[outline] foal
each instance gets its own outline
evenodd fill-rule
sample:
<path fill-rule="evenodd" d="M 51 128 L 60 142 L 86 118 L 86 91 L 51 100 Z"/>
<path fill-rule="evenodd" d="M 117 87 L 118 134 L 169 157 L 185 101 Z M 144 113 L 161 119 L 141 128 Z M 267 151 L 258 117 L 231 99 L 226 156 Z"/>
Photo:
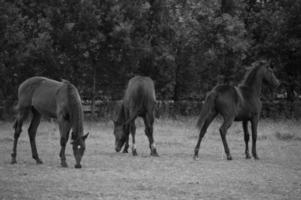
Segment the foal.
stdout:
<path fill-rule="evenodd" d="M 61 149 L 60 153 L 61 163 L 62 167 L 67 167 L 67 164 L 65 154 L 65 149 L 69 136 L 70 131 L 72 128 L 72 138 L 73 152 L 76 162 L 75 168 L 82 168 L 80 163 L 85 150 L 85 140 L 89 134 L 83 135 L 83 114 L 80 96 L 75 86 L 67 81 L 60 82 L 43 77 L 32 77 L 23 82 L 19 87 L 18 92 L 17 117 L 14 126 L 15 131 L 14 136 L 13 153 L 11 154 L 12 158 L 11 164 L 16 163 L 17 147 L 18 139 L 21 133 L 23 122 L 27 117 L 29 112 L 32 112 L 33 116 L 28 131 L 32 152 L 32 157 L 36 160 L 37 164 L 41 164 L 42 162 L 38 155 L 35 139 L 38 126 L 39 126 L 42 115 L 53 118 L 57 118 L 58 121 L 61 139 L 60 138 Z"/>
<path fill-rule="evenodd" d="M 221 114 L 224 120 L 222 125 L 220 128 L 220 133 L 226 155 L 228 160 L 233 160 L 229 150 L 226 138 L 226 134 L 228 129 L 232 124 L 233 121 L 242 121 L 244 133 L 245 149 L 246 160 L 250 158 L 248 143 L 249 141 L 248 122 L 251 121 L 252 135 L 252 154 L 254 159 L 258 159 L 256 148 L 257 132 L 257 127 L 262 107 L 260 97 L 263 80 L 276 88 L 281 84 L 275 76 L 272 69 L 268 67 L 266 63 L 263 64 L 252 68 L 245 76 L 242 82 L 236 87 L 225 85 L 218 85 L 209 92 L 201 110 L 197 125 L 201 129 L 199 136 L 194 152 L 194 158 L 197 158 L 201 141 L 206 132 L 207 129 L 210 124 L 217 115 L 217 114 Z"/>
<path fill-rule="evenodd" d="M 129 82 L 120 108 L 118 117 L 116 121 L 114 121 L 115 151 L 119 152 L 125 143 L 124 151 L 126 154 L 129 146 L 128 142 L 130 131 L 132 136 L 132 153 L 135 157 L 137 154 L 135 142 L 135 134 L 136 132 L 135 119 L 139 116 L 143 118 L 145 126 L 145 133 L 148 138 L 149 142 L 149 146 L 151 151 L 151 156 L 158 156 L 153 137 L 154 110 L 156 101 L 154 85 L 153 81 L 149 77 L 139 76 L 134 76 Z"/>

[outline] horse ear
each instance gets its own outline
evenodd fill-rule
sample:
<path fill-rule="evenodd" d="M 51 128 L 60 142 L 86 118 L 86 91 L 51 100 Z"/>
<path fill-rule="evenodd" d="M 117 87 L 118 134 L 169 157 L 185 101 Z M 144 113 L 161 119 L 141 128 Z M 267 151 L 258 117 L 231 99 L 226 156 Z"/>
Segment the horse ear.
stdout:
<path fill-rule="evenodd" d="M 83 138 L 83 140 L 86 140 L 89 134 L 89 132 L 81 138 Z"/>

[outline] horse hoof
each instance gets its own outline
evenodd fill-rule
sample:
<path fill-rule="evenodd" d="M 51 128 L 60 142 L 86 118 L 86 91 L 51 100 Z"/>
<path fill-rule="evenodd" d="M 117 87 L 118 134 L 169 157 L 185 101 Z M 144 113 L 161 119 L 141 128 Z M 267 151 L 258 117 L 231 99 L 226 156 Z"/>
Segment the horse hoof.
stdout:
<path fill-rule="evenodd" d="M 160 156 L 158 154 L 156 150 L 157 149 L 153 149 L 151 152 L 151 156 L 158 157 Z"/>
<path fill-rule="evenodd" d="M 231 156 L 227 156 L 227 160 L 232 160 L 232 157 Z"/>
<path fill-rule="evenodd" d="M 246 156 L 246 159 L 251 159 L 251 157 L 248 153 Z"/>
<path fill-rule="evenodd" d="M 138 155 L 136 150 L 133 150 L 132 153 L 133 156 L 137 156 Z"/>
<path fill-rule="evenodd" d="M 38 159 L 36 160 L 36 164 L 43 164 L 42 160 Z"/>
<path fill-rule="evenodd" d="M 196 162 L 197 161 L 199 160 L 199 157 L 196 155 L 194 155 L 193 158 Z"/>
<path fill-rule="evenodd" d="M 259 157 L 258 156 L 254 156 L 255 161 L 256 160 L 259 160 Z"/>
<path fill-rule="evenodd" d="M 77 169 L 79 169 L 83 167 L 79 164 L 76 164 L 75 167 Z"/>
<path fill-rule="evenodd" d="M 122 154 L 123 153 L 128 153 L 128 150 L 123 150 Z"/>
<path fill-rule="evenodd" d="M 155 157 L 159 157 L 158 153 L 151 153 L 151 156 Z"/>
<path fill-rule="evenodd" d="M 63 168 L 67 168 L 68 166 L 66 162 L 62 162 L 64 163 L 61 163 L 61 165 Z"/>
<path fill-rule="evenodd" d="M 14 158 L 11 162 L 11 164 L 16 164 L 17 162 Z"/>

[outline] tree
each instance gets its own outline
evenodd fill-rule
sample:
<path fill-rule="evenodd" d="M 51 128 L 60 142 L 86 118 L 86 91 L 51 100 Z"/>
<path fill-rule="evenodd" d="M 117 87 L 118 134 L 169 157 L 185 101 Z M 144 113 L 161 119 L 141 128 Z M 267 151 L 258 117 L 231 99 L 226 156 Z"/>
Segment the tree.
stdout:
<path fill-rule="evenodd" d="M 296 0 L 285 1 L 281 0 L 275 1 L 265 1 L 256 3 L 248 12 L 247 18 L 248 24 L 248 31 L 254 40 L 252 47 L 250 50 L 250 59 L 255 60 L 263 56 L 271 60 L 283 84 L 283 86 L 286 91 L 288 100 L 295 100 L 295 92 L 300 92 L 300 83 L 296 80 L 300 79 L 301 73 L 300 63 L 301 45 L 301 39 L 300 30 L 301 18 L 299 12 L 301 8 L 301 1 Z"/>

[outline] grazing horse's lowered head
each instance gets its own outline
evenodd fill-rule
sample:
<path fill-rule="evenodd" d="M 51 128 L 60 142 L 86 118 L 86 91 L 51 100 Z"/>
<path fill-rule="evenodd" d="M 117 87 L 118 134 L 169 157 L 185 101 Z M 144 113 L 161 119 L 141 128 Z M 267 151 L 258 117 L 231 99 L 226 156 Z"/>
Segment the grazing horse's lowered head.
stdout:
<path fill-rule="evenodd" d="M 118 112 L 118 117 L 117 119 L 113 119 L 114 129 L 113 133 L 115 138 L 115 150 L 116 152 L 120 152 L 121 148 L 122 148 L 126 141 L 126 122 L 127 124 L 125 117 L 126 117 L 125 114 L 123 102 L 119 105 L 115 105 L 118 107 L 117 109 L 119 113 Z"/>
<path fill-rule="evenodd" d="M 114 121 L 114 133 L 113 131 L 115 138 L 115 148 L 116 152 L 120 152 L 120 151 L 126 140 L 125 128 L 123 127 L 126 125 L 120 124 L 119 125 L 117 121 Z"/>
<path fill-rule="evenodd" d="M 89 133 L 85 134 L 87 135 L 81 136 L 81 137 L 76 139 L 72 138 L 73 141 L 71 142 L 73 151 L 73 154 L 76 162 L 75 167 L 76 168 L 81 168 L 81 164 L 80 163 L 83 156 L 86 148 L 85 143 L 86 138 L 88 137 Z M 72 134 L 73 135 L 74 135 L 73 131 Z"/>

